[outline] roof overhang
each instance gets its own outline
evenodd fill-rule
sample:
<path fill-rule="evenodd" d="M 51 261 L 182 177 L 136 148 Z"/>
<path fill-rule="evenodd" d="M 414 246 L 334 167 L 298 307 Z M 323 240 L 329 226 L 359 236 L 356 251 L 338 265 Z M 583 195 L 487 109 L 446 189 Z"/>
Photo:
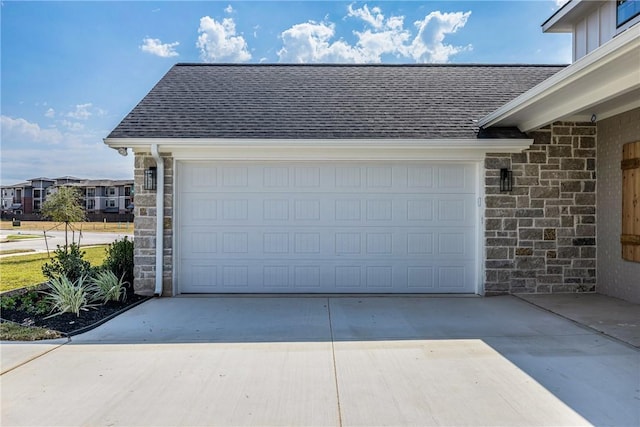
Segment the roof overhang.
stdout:
<path fill-rule="evenodd" d="M 592 120 L 594 116 L 599 120 L 616 115 L 640 106 L 640 24 L 630 28 L 613 39 L 482 119 L 478 122 L 481 128 L 494 126 L 505 127 L 514 126 L 523 132 L 534 130 L 559 120 L 583 122 Z"/>
<path fill-rule="evenodd" d="M 571 33 L 576 22 L 582 19 L 592 11 L 598 9 L 606 0 L 597 0 L 581 1 L 571 0 L 566 3 L 541 25 L 544 33 Z"/>
<path fill-rule="evenodd" d="M 195 160 L 211 158 L 229 160 L 307 160 L 311 158 L 318 160 L 460 160 L 482 160 L 486 153 L 520 153 L 534 143 L 532 139 L 428 139 L 424 140 L 410 139 L 306 139 L 302 140 L 282 139 L 209 139 L 137 138 L 107 138 L 103 141 L 112 148 L 130 148 L 136 153 L 148 153 L 154 144 L 162 152 L 170 152 L 175 159 L 191 159 Z"/>

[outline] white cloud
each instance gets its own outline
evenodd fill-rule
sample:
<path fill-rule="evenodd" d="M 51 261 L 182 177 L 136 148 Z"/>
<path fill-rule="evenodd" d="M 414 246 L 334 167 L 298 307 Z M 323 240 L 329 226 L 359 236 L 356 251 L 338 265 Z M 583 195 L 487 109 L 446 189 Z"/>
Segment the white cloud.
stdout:
<path fill-rule="evenodd" d="M 570 0 L 555 0 L 556 7 L 558 7 L 558 8 L 562 6 Z"/>
<path fill-rule="evenodd" d="M 71 175 L 89 178 L 101 178 L 130 179 L 133 169 L 133 156 L 123 157 L 102 143 L 102 139 L 108 132 L 107 130 L 85 129 L 84 123 L 62 120 L 57 122 L 60 128 L 42 128 L 39 124 L 23 119 L 0 115 L 0 131 L 2 135 L 2 151 L 0 172 L 2 184 L 13 184 L 35 176 L 54 176 Z"/>
<path fill-rule="evenodd" d="M 67 113 L 66 116 L 72 118 L 79 120 L 87 120 L 93 113 L 89 111 L 92 106 L 92 103 L 87 103 L 83 104 L 77 104 L 75 110 Z"/>
<path fill-rule="evenodd" d="M 174 57 L 179 55 L 175 49 L 179 44 L 179 42 L 167 43 L 162 43 L 160 39 L 146 37 L 143 40 L 143 44 L 138 47 L 143 51 L 163 58 Z"/>
<path fill-rule="evenodd" d="M 353 31 L 357 41 L 352 45 L 341 39 L 335 40 L 335 24 L 331 22 L 316 23 L 312 21 L 294 25 L 281 34 L 283 45 L 278 54 L 280 62 L 304 63 L 311 62 L 376 63 L 381 62 L 384 55 L 391 55 L 400 58 L 412 59 L 417 62 L 448 62 L 451 56 L 471 48 L 471 46 L 454 46 L 443 43 L 446 35 L 454 33 L 466 24 L 471 12 L 442 13 L 438 11 L 430 13 L 421 21 L 416 22 L 417 35 L 412 38 L 410 31 L 404 28 L 404 16 L 385 17 L 379 7 L 369 8 L 366 4 L 361 8 L 355 8 L 349 4 L 347 17 L 361 20 L 366 28 L 362 31 Z"/>
<path fill-rule="evenodd" d="M 366 4 L 361 8 L 357 9 L 353 9 L 352 5 L 348 5 L 348 15 L 346 16 L 359 18 L 367 23 L 376 29 L 381 29 L 384 25 L 384 15 L 379 7 L 374 7 L 370 10 Z"/>
<path fill-rule="evenodd" d="M 66 128 L 71 131 L 80 131 L 84 129 L 84 125 L 82 123 L 76 122 L 72 122 L 67 120 L 63 120 L 59 122 Z"/>
<path fill-rule="evenodd" d="M 454 55 L 463 51 L 471 49 L 470 45 L 465 47 L 445 44 L 444 40 L 447 34 L 455 33 L 466 24 L 471 12 L 466 12 L 442 13 L 439 11 L 435 11 L 426 16 L 423 21 L 417 21 L 413 24 L 418 28 L 418 34 L 411 44 L 408 48 L 407 55 L 411 57 L 417 62 L 430 63 L 430 62 L 441 63 L 448 62 L 449 58 Z"/>
<path fill-rule="evenodd" d="M 234 13 L 233 12 L 234 10 L 232 6 L 230 4 L 223 10 L 228 14 Z"/>
<path fill-rule="evenodd" d="M 0 127 L 4 146 L 12 143 L 17 144 L 32 144 L 36 143 L 53 144 L 59 144 L 63 139 L 63 135 L 59 130 L 54 128 L 50 129 L 42 129 L 37 123 L 33 123 L 21 118 L 13 118 L 2 115 L 0 118 Z M 4 156 L 4 147 L 3 149 L 3 158 Z"/>
<path fill-rule="evenodd" d="M 44 116 L 48 118 L 52 118 L 55 117 L 55 110 L 53 108 L 49 108 L 45 113 Z"/>
<path fill-rule="evenodd" d="M 244 62 L 251 59 L 251 55 L 248 49 L 246 41 L 242 35 L 237 35 L 234 21 L 230 18 L 226 18 L 219 22 L 208 16 L 200 18 L 200 25 L 198 31 L 200 33 L 196 45 L 200 50 L 200 55 L 203 61 L 208 62 Z"/>
<path fill-rule="evenodd" d="M 302 63 L 317 62 L 324 62 L 328 63 L 339 62 L 364 62 L 362 55 L 357 49 L 340 40 L 331 43 L 330 40 L 335 36 L 335 24 L 331 23 L 318 23 L 311 21 L 309 22 L 295 25 L 282 33 L 281 38 L 283 42 L 283 47 L 277 52 L 280 62 Z"/>

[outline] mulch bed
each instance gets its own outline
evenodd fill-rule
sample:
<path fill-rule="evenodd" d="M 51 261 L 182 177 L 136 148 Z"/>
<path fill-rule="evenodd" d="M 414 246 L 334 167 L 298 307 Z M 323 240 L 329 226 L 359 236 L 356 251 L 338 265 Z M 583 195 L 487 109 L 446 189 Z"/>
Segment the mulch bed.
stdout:
<path fill-rule="evenodd" d="M 137 295 L 129 292 L 124 302 L 111 302 L 92 308 L 87 311 L 81 311 L 79 317 L 72 313 L 66 313 L 48 318 L 49 314 L 42 315 L 26 313 L 24 311 L 8 309 L 3 309 L 1 313 L 1 319 L 27 326 L 36 326 L 57 331 L 69 336 L 87 331 L 101 324 L 124 311 L 150 298 L 149 297 Z"/>

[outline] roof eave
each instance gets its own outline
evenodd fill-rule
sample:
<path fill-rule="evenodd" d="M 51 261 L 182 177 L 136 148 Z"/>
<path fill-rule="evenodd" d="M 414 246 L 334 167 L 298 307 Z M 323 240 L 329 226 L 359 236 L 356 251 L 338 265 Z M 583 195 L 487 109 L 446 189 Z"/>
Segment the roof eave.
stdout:
<path fill-rule="evenodd" d="M 640 61 L 640 25 L 631 28 L 582 58 L 480 120 L 478 124 L 483 128 L 494 126 L 516 126 L 521 132 L 527 132 L 544 126 L 557 120 L 566 119 L 579 121 L 588 120 L 594 113 L 599 120 L 640 105 L 640 97 L 635 97 L 636 92 L 640 92 L 640 70 L 637 66 Z M 608 108 L 598 108 L 606 104 Z"/>
<path fill-rule="evenodd" d="M 304 146 L 323 147 L 347 146 L 352 147 L 427 147 L 456 149 L 482 145 L 499 147 L 524 141 L 530 142 L 529 138 L 489 138 L 485 139 L 471 138 L 410 139 L 381 138 L 377 139 L 293 139 L 259 138 L 120 138 L 105 138 L 104 142 L 111 148 L 130 148 L 135 150 L 146 149 L 154 144 L 161 147 L 170 148 L 175 147 L 180 149 L 190 147 L 196 148 L 237 146 L 270 147 Z"/>
<path fill-rule="evenodd" d="M 325 140 L 306 139 L 302 140 L 252 139 L 204 139 L 122 138 L 107 141 L 112 147 L 131 147 L 134 153 L 149 153 L 153 145 L 162 153 L 169 152 L 174 159 L 196 161 L 209 158 L 221 160 L 265 161 L 292 161 L 313 159 L 319 161 L 370 161 L 440 160 L 453 161 L 481 161 L 489 153 L 519 153 L 533 145 L 533 140 L 528 138 L 446 139 L 421 140 L 415 139 L 341 140 L 337 139 Z"/>

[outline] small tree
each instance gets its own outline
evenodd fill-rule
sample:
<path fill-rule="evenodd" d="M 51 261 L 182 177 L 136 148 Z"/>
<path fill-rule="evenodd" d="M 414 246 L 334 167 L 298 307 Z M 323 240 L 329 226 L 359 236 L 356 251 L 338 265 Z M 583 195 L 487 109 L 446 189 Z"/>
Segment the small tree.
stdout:
<path fill-rule="evenodd" d="M 42 212 L 43 216 L 57 222 L 64 222 L 65 226 L 65 253 L 68 247 L 68 229 L 70 223 L 75 222 L 84 221 L 85 217 L 84 211 L 81 205 L 81 194 L 79 190 L 71 187 L 59 187 L 57 192 L 49 196 L 42 206 Z"/>

